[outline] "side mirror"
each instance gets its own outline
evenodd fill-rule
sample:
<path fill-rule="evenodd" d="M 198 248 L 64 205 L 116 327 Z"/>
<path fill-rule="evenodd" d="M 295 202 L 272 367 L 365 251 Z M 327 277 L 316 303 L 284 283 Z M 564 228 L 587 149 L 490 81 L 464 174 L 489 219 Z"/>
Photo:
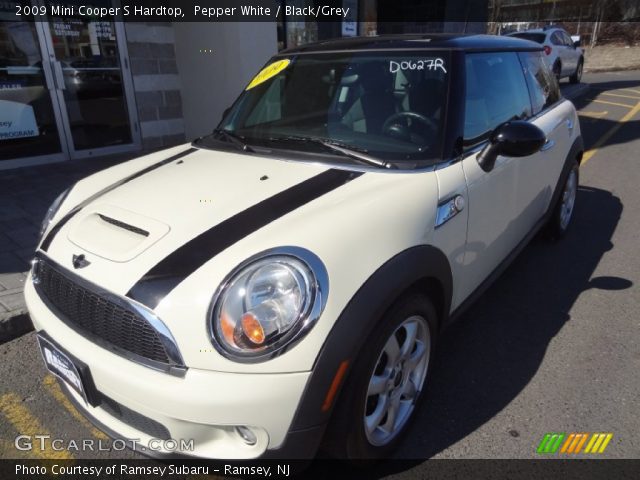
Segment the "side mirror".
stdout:
<path fill-rule="evenodd" d="M 579 48 L 581 43 L 580 40 L 577 40 L 573 42 L 573 47 L 575 48 Z"/>
<path fill-rule="evenodd" d="M 526 121 L 517 120 L 500 124 L 491 134 L 489 138 L 489 142 L 480 152 L 477 157 L 477 161 L 482 169 L 487 172 L 491 171 L 494 167 L 498 155 L 502 155 L 512 157 L 522 157 L 531 155 L 537 152 L 544 145 L 546 138 L 544 132 L 536 126 Z"/>

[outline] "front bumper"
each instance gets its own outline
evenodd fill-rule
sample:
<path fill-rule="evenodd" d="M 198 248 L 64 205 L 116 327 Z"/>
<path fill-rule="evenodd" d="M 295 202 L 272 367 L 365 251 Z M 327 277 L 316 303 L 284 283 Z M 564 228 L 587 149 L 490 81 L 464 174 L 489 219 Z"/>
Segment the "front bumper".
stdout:
<path fill-rule="evenodd" d="M 86 416 L 100 428 L 113 437 L 133 441 L 147 454 L 225 459 L 249 459 L 269 457 L 286 458 L 309 458 L 314 455 L 324 427 L 319 427 L 297 432 L 288 432 L 311 372 L 277 374 L 237 374 L 189 368 L 182 378 L 153 370 L 125 359 L 93 343 L 62 322 L 43 303 L 32 284 L 29 276 L 25 289 L 25 299 L 36 330 L 43 330 L 67 352 L 87 365 L 96 388 L 100 395 L 120 406 L 120 410 L 132 412 L 166 428 L 173 440 L 188 442 L 193 439 L 188 451 L 162 448 L 165 443 L 135 427 L 141 424 L 113 414 L 114 408 L 106 404 L 90 406 L 76 392 L 65 388 L 67 394 Z M 245 426 L 251 429 L 257 440 L 254 445 L 248 445 L 236 431 L 235 426 Z"/>

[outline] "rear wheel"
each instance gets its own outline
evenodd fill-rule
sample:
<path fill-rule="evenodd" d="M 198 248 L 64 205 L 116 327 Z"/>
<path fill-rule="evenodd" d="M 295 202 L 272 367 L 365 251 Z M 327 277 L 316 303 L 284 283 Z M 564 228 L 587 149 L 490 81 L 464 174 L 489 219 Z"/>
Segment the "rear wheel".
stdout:
<path fill-rule="evenodd" d="M 553 214 L 548 225 L 550 234 L 554 238 L 560 238 L 565 235 L 571 223 L 573 216 L 577 194 L 577 190 L 579 179 L 579 163 L 575 162 L 568 174 L 564 184 L 562 192 L 554 209 Z"/>
<path fill-rule="evenodd" d="M 425 295 L 410 294 L 403 297 L 389 310 L 364 347 L 353 368 L 334 413 L 324 446 L 332 455 L 353 460 L 363 459 L 374 460 L 388 457 L 406 432 L 409 422 L 421 400 L 429 370 L 435 344 L 436 314 L 433 304 Z"/>
<path fill-rule="evenodd" d="M 575 84 L 580 83 L 583 71 L 583 61 L 584 60 L 580 59 L 574 73 L 570 78 L 570 83 Z"/>

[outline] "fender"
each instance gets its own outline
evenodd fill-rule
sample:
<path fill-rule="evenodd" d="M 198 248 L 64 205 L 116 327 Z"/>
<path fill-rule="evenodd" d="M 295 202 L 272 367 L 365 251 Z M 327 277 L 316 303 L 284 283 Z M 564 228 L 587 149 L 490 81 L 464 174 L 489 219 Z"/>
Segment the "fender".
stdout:
<path fill-rule="evenodd" d="M 433 246 L 423 245 L 408 249 L 398 254 L 380 267 L 361 287 L 347 305 L 334 325 L 317 358 L 291 427 L 290 431 L 306 430 L 327 422 L 330 417 L 333 406 L 338 400 L 341 382 L 329 408 L 323 405 L 339 368 L 345 360 L 351 366 L 379 320 L 397 298 L 418 282 L 426 280 L 435 281 L 439 284 L 442 298 L 438 309 L 441 317 L 446 317 L 450 309 L 453 285 L 451 269 L 447 258 L 443 252 Z M 439 318 L 441 326 L 444 322 L 444 318 Z M 348 376 L 348 369 L 343 377 Z"/>

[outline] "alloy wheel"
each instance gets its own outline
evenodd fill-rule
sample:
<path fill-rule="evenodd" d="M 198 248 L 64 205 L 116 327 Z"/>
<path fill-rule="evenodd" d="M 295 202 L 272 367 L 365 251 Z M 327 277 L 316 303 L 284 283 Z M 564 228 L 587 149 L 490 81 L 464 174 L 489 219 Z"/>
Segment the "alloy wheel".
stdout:
<path fill-rule="evenodd" d="M 415 404 L 426 378 L 430 355 L 431 341 L 429 325 L 423 316 L 414 315 L 403 321 L 388 338 L 379 356 L 369 381 L 367 392 L 364 417 L 364 428 L 367 439 L 373 446 L 384 446 L 391 442 L 402 430 L 413 412 Z"/>

